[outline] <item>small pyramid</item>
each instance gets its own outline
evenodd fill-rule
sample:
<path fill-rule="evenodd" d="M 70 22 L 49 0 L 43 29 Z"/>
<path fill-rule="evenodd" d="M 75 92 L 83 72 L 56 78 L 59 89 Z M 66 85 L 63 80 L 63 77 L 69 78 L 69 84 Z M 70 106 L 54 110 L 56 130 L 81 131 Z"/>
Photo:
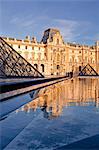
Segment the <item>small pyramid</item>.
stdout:
<path fill-rule="evenodd" d="M 90 64 L 87 64 L 81 71 L 79 74 L 81 76 L 97 76 L 98 74 L 93 68 Z"/>

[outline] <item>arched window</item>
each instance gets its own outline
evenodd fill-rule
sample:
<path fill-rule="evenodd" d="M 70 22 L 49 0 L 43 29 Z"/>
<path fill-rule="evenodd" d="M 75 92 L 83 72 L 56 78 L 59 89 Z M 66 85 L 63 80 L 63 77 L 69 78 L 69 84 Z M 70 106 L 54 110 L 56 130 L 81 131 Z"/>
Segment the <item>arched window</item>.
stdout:
<path fill-rule="evenodd" d="M 41 64 L 42 70 L 43 73 L 44 71 L 44 64 Z"/>

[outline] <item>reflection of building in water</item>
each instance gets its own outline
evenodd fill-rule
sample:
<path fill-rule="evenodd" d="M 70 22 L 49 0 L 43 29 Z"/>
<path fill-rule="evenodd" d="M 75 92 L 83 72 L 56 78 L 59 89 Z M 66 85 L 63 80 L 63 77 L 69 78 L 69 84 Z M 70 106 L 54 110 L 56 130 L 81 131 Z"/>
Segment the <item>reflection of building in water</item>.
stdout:
<path fill-rule="evenodd" d="M 45 118 L 49 118 L 50 119 L 59 116 L 62 112 L 64 106 L 68 106 L 77 105 L 86 106 L 90 104 L 90 102 L 94 102 L 95 106 L 99 107 L 99 79 L 73 79 L 75 80 L 70 80 L 59 83 L 56 84 L 41 90 L 39 93 L 39 97 L 26 105 L 22 108 L 24 111 L 28 112 L 31 110 L 35 111 L 37 108 L 41 108 L 42 112 L 43 110 L 44 116 Z"/>

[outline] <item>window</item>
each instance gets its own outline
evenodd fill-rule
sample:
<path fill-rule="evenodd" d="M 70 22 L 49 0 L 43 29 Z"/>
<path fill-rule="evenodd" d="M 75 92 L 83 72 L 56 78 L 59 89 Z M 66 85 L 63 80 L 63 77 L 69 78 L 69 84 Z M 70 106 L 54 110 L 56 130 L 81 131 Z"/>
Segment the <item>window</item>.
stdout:
<path fill-rule="evenodd" d="M 42 70 L 43 73 L 44 71 L 44 64 L 41 64 Z"/>
<path fill-rule="evenodd" d="M 37 54 L 39 53 L 35 52 L 34 55 L 35 60 L 38 60 L 39 55 Z"/>
<path fill-rule="evenodd" d="M 57 69 L 61 68 L 59 67 L 61 66 L 57 65 Z"/>
<path fill-rule="evenodd" d="M 81 66 L 79 66 L 79 71 L 81 71 Z"/>
<path fill-rule="evenodd" d="M 75 63 L 77 63 L 77 59 L 75 59 Z"/>
<path fill-rule="evenodd" d="M 18 45 L 18 48 L 20 48 L 20 45 Z"/>

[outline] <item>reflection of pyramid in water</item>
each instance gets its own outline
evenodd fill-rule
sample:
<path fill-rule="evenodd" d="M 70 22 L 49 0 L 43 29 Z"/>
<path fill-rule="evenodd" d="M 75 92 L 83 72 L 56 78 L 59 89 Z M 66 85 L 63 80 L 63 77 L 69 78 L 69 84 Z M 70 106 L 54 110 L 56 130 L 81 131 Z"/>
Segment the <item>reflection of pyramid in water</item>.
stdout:
<path fill-rule="evenodd" d="M 81 76 L 97 76 L 99 74 L 92 68 L 93 67 L 89 65 L 91 64 L 87 64 L 81 71 L 79 74 Z"/>
<path fill-rule="evenodd" d="M 42 74 L 29 63 L 18 53 L 9 45 L 0 37 L 0 76 L 13 77 L 45 77 Z"/>

